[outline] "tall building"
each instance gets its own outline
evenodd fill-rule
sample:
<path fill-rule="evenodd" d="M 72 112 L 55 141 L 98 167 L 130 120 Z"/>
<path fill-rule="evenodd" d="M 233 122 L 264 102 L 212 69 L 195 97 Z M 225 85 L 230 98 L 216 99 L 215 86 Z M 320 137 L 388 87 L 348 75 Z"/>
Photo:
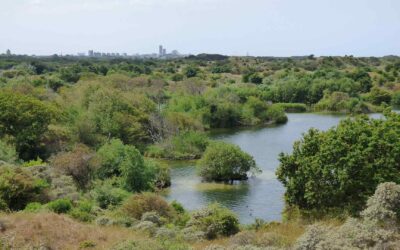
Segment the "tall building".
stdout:
<path fill-rule="evenodd" d="M 164 48 L 162 52 L 162 55 L 165 56 L 166 56 L 166 49 Z"/>
<path fill-rule="evenodd" d="M 164 50 L 162 45 L 160 45 L 159 48 L 159 56 L 162 57 L 163 56 L 163 52 Z"/>
<path fill-rule="evenodd" d="M 7 49 L 6 54 L 7 56 L 11 56 L 11 52 L 10 49 Z"/>
<path fill-rule="evenodd" d="M 94 51 L 93 50 L 89 50 L 88 53 L 88 55 L 89 57 L 93 57 L 94 55 Z"/>

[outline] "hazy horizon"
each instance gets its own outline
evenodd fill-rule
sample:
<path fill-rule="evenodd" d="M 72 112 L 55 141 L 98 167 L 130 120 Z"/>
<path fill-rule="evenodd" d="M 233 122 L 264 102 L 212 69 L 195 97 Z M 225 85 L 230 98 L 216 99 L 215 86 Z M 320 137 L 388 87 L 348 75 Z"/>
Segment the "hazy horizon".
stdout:
<path fill-rule="evenodd" d="M 228 55 L 275 56 L 299 56 L 313 54 L 317 56 L 337 55 L 372 56 L 400 55 L 400 1 L 390 0 L 375 1 L 371 0 L 356 0 L 352 1 L 338 0 L 307 0 L 303 1 L 287 0 L 250 0 L 246 1 L 232 0 L 75 0 L 1 0 L 0 18 L 3 28 L 0 43 L 0 55 L 8 49 L 17 54 L 41 55 L 86 53 L 90 49 L 102 52 L 113 52 L 133 54 L 157 53 L 158 45 L 162 44 L 170 51 L 175 49 L 184 54 L 215 53 Z"/>

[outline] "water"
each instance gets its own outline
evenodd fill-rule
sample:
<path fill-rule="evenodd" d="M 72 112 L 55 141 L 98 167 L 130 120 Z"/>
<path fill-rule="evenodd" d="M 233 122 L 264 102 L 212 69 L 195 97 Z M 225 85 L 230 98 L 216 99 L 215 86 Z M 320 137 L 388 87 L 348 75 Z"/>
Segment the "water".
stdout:
<path fill-rule="evenodd" d="M 241 222 L 246 224 L 254 222 L 254 218 L 259 218 L 269 221 L 277 221 L 281 220 L 281 215 L 284 205 L 283 196 L 284 192 L 284 188 L 276 178 L 275 171 L 279 164 L 278 155 L 282 152 L 289 153 L 292 149 L 293 142 L 301 138 L 302 133 L 306 132 L 312 127 L 322 130 L 326 130 L 337 125 L 344 116 L 340 115 L 328 115 L 308 113 L 300 114 L 288 114 L 288 122 L 283 125 L 272 127 L 256 129 L 238 130 L 228 130 L 211 133 L 212 139 L 227 141 L 235 144 L 239 146 L 254 157 L 258 166 L 263 170 L 262 174 L 252 178 L 247 181 L 237 183 L 233 185 L 202 183 L 200 178 L 196 175 L 195 162 L 182 162 L 174 164 L 171 171 L 172 179 L 172 185 L 165 195 L 168 200 L 176 200 L 183 204 L 185 208 L 192 210 L 201 208 L 212 202 L 218 202 L 237 213 Z M 380 117 L 379 113 L 371 116 L 375 118 Z"/>

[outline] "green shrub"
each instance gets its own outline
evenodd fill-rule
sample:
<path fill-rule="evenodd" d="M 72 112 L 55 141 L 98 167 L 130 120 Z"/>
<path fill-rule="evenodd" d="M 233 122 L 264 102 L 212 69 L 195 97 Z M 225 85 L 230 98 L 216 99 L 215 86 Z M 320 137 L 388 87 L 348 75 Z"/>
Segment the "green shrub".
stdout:
<path fill-rule="evenodd" d="M 268 120 L 272 122 L 277 124 L 281 124 L 286 123 L 288 119 L 285 113 L 283 108 L 278 105 L 272 104 L 274 105 L 269 106 L 267 113 Z"/>
<path fill-rule="evenodd" d="M 239 222 L 237 216 L 232 212 L 228 209 L 221 206 L 217 204 L 212 204 L 205 208 L 200 210 L 193 213 L 191 219 L 188 223 L 189 227 L 194 227 L 206 233 L 206 234 L 209 239 L 213 239 L 219 236 L 228 236 L 236 234 L 239 230 Z"/>
<path fill-rule="evenodd" d="M 95 215 L 93 213 L 93 203 L 90 201 L 86 200 L 82 200 L 80 201 L 79 201 L 76 207 L 69 211 L 69 215 L 75 219 L 85 222 L 87 222 L 92 221 L 95 217 Z"/>
<path fill-rule="evenodd" d="M 48 187 L 48 183 L 46 181 L 39 179 L 33 177 L 31 173 L 19 167 L 10 167 L 4 166 L 0 168 L 0 200 L 2 205 L 0 205 L 3 209 L 18 210 L 24 209 L 29 202 L 33 202 L 41 199 L 44 190 Z"/>
<path fill-rule="evenodd" d="M 302 103 L 276 103 L 275 105 L 279 106 L 284 109 L 285 112 L 292 113 L 297 113 L 306 112 L 307 110 L 307 105 Z"/>
<path fill-rule="evenodd" d="M 184 74 L 185 74 L 187 78 L 195 77 L 198 73 L 199 70 L 197 68 L 190 66 L 186 67 L 184 70 Z"/>
<path fill-rule="evenodd" d="M 16 162 L 18 158 L 17 153 L 15 147 L 11 145 L 5 141 L 4 140 L 0 140 L 0 161 L 3 161 L 11 164 Z"/>
<path fill-rule="evenodd" d="M 207 148 L 202 158 L 198 162 L 198 167 L 199 173 L 201 177 L 208 181 L 214 180 L 215 181 L 224 181 L 243 180 L 248 178 L 248 171 L 257 171 L 258 169 L 254 160 L 252 156 L 242 151 L 238 146 L 227 143 L 220 141 L 212 142 Z"/>
<path fill-rule="evenodd" d="M 208 145 L 209 141 L 208 137 L 203 133 L 198 132 L 194 131 L 186 131 L 170 138 L 163 142 L 162 143 L 150 146 L 146 155 L 151 157 L 168 159 L 181 160 L 185 159 L 187 160 L 192 159 L 196 159 L 200 158 L 203 153 Z"/>
<path fill-rule="evenodd" d="M 67 213 L 71 210 L 73 206 L 71 201 L 67 199 L 59 199 L 50 202 L 47 204 L 47 208 L 56 213 Z"/>
<path fill-rule="evenodd" d="M 97 175 L 103 179 L 116 176 L 121 180 L 121 187 L 130 192 L 138 192 L 152 189 L 156 181 L 157 170 L 154 164 L 145 162 L 139 151 L 134 146 L 124 145 L 119 139 L 114 139 L 102 146 L 97 153 L 98 158 L 101 166 L 97 170 Z"/>
<path fill-rule="evenodd" d="M 28 203 L 25 208 L 24 211 L 27 212 L 36 212 L 40 211 L 43 207 L 41 203 L 37 202 L 31 202 L 33 203 Z"/>
<path fill-rule="evenodd" d="M 368 98 L 371 103 L 376 105 L 380 105 L 383 103 L 389 104 L 391 103 L 391 99 L 392 97 L 390 92 L 384 89 L 374 86 L 371 90 L 368 95 Z"/>
<path fill-rule="evenodd" d="M 141 219 L 142 215 L 147 212 L 157 212 L 161 216 L 168 218 L 172 218 L 174 215 L 174 211 L 170 205 L 161 197 L 153 193 L 143 193 L 141 194 L 136 194 L 126 200 L 122 206 L 122 211 L 128 216 L 137 219 Z"/>
<path fill-rule="evenodd" d="M 120 188 L 114 186 L 111 181 L 105 181 L 103 182 L 99 182 L 94 188 L 91 192 L 91 194 L 97 203 L 101 208 L 106 209 L 111 206 L 117 206 L 121 204 L 126 198 L 130 196 L 130 193 Z"/>
<path fill-rule="evenodd" d="M 145 160 L 145 164 L 149 167 L 147 168 L 155 169 L 156 173 L 155 182 L 155 187 L 159 189 L 165 188 L 171 186 L 171 179 L 170 172 L 170 168 L 168 165 L 164 165 L 156 163 L 155 161 L 149 160 Z M 148 165 L 153 165 L 151 166 Z"/>
<path fill-rule="evenodd" d="M 172 206 L 177 213 L 181 214 L 185 213 L 185 210 L 182 204 L 181 204 L 175 200 L 173 201 L 172 201 L 170 205 Z"/>
<path fill-rule="evenodd" d="M 27 162 L 25 162 L 21 165 L 24 167 L 30 167 L 35 166 L 46 165 L 46 164 L 43 160 L 38 157 L 36 160 L 31 160 Z"/>
<path fill-rule="evenodd" d="M 391 104 L 397 108 L 400 107 L 400 91 L 396 92 L 395 92 L 392 97 Z"/>

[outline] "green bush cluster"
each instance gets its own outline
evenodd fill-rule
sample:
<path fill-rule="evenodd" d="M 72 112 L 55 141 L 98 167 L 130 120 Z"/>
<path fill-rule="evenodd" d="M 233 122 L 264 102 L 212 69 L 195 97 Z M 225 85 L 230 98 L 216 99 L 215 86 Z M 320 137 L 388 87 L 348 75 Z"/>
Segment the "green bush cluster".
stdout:
<path fill-rule="evenodd" d="M 242 151 L 238 146 L 227 143 L 220 141 L 212 142 L 207 148 L 202 158 L 197 162 L 199 174 L 207 181 L 224 181 L 243 180 L 248 178 L 248 173 L 252 171 L 257 173 L 258 169 L 254 160 L 252 156 Z"/>
<path fill-rule="evenodd" d="M 400 146 L 400 115 L 388 112 L 383 119 L 374 119 L 363 116 L 345 119 L 335 128 L 322 132 L 312 128 L 303 136 L 302 140 L 295 142 L 292 153 L 280 155 L 280 165 L 277 171 L 278 178 L 286 188 L 285 199 L 289 205 L 294 205 L 306 210 L 317 210 L 321 212 L 332 209 L 341 209 L 353 213 L 359 212 L 365 204 L 368 197 L 372 195 L 379 183 L 390 181 L 400 183 L 399 160 L 400 154 L 398 150 Z"/>
<path fill-rule="evenodd" d="M 208 239 L 213 239 L 220 236 L 228 236 L 236 234 L 239 230 L 239 222 L 237 217 L 234 213 L 227 209 L 217 204 L 212 204 L 205 208 L 194 212 L 193 213 L 189 222 L 188 223 L 187 227 L 191 227 L 199 230 L 205 233 Z"/>
<path fill-rule="evenodd" d="M 159 158 L 177 160 L 184 160 L 197 159 L 201 157 L 207 146 L 209 142 L 208 137 L 204 134 L 199 132 L 191 131 L 186 131 L 188 132 L 183 132 L 166 140 L 161 143 L 150 146 L 147 150 L 145 154 L 146 156 L 155 158 Z"/>

